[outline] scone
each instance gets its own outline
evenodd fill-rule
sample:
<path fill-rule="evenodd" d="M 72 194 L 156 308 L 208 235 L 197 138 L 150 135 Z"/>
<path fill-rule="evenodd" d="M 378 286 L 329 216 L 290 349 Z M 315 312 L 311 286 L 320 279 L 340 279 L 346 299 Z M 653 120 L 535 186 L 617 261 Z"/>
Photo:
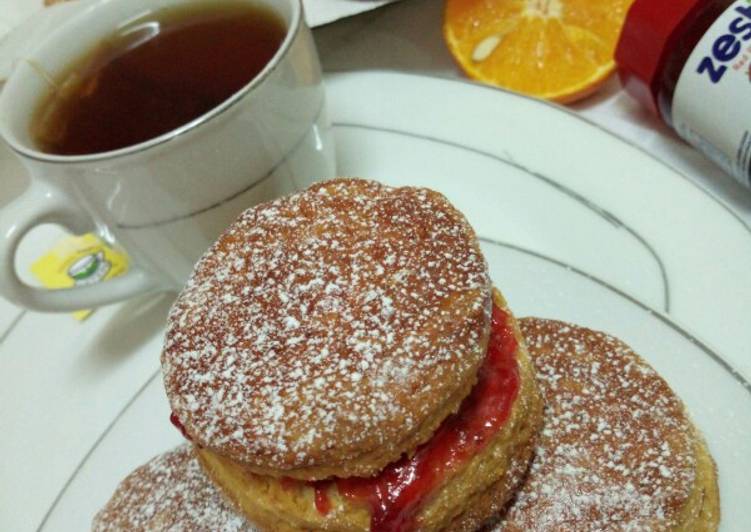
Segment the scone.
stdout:
<path fill-rule="evenodd" d="M 156 457 L 127 476 L 120 484 L 105 507 L 95 517 L 92 524 L 93 532 L 118 531 L 138 531 L 163 532 L 179 530 L 195 532 L 253 532 L 254 530 L 242 515 L 238 514 L 225 499 L 203 472 L 190 445 L 183 445 L 171 451 Z"/>
<path fill-rule="evenodd" d="M 606 334 L 556 321 L 528 318 L 521 320 L 521 328 L 536 368 L 541 391 L 546 403 L 544 425 L 528 475 L 496 531 L 571 531 L 582 532 L 600 530 L 716 531 L 720 518 L 719 495 L 715 466 L 702 436 L 689 419 L 682 403 L 660 376 L 624 343 Z"/>
<path fill-rule="evenodd" d="M 392 188 L 371 181 L 342 179 L 320 183 L 305 191 L 247 210 L 202 258 L 171 311 L 162 362 L 166 389 L 176 419 L 195 444 L 208 473 L 253 522 L 265 530 L 472 530 L 504 504 L 527 465 L 542 413 L 533 373 L 515 321 L 499 293 L 493 299 L 486 266 L 475 235 L 463 216 L 439 193 L 415 187 Z"/>

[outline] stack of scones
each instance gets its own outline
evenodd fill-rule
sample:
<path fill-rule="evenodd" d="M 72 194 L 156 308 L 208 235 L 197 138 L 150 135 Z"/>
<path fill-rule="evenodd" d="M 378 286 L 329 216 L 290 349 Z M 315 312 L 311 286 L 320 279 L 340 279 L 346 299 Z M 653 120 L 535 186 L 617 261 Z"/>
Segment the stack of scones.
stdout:
<path fill-rule="evenodd" d="M 720 515 L 716 470 L 703 439 L 666 382 L 622 342 L 608 335 L 556 321 L 530 318 L 517 321 L 499 290 L 493 286 L 476 235 L 462 214 L 437 192 L 420 188 L 395 188 L 361 179 L 335 179 L 245 211 L 204 255 L 171 310 L 162 357 L 164 381 L 174 423 L 189 441 L 129 474 L 94 520 L 93 530 L 290 531 L 458 531 L 717 530 Z"/>

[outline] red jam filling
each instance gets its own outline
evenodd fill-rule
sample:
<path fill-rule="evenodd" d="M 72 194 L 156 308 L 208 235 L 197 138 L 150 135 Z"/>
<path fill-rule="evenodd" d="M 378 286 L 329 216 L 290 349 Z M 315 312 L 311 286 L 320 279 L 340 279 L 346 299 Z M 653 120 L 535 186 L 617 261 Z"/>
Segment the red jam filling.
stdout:
<path fill-rule="evenodd" d="M 314 501 L 317 511 L 322 515 L 327 515 L 331 508 L 331 503 L 327 493 L 328 488 L 331 486 L 332 482 L 327 480 L 328 481 L 308 482 L 305 483 L 314 489 Z M 288 490 L 293 489 L 299 486 L 301 481 L 288 477 L 281 477 L 280 482 L 283 489 Z"/>
<path fill-rule="evenodd" d="M 175 413 L 171 411 L 170 416 L 170 421 L 181 433 L 184 438 L 189 441 L 192 441 L 192 439 L 186 431 L 184 426 L 177 417 Z"/>
<path fill-rule="evenodd" d="M 320 514 L 325 515 L 330 511 L 331 507 L 331 503 L 329 498 L 327 494 L 328 483 L 316 483 L 314 486 L 315 494 L 314 498 L 315 506 L 317 510 Z"/>
<path fill-rule="evenodd" d="M 493 305 L 491 331 L 487 355 L 478 373 L 478 381 L 468 397 L 463 401 L 458 412 L 445 419 L 432 438 L 420 447 L 411 458 L 406 456 L 386 467 L 379 475 L 369 478 L 352 478 L 314 482 L 316 507 L 324 515 L 330 510 L 330 503 L 325 490 L 335 481 L 340 494 L 349 499 L 364 502 L 371 508 L 371 532 L 405 532 L 414 528 L 414 519 L 424 499 L 441 484 L 447 474 L 482 450 L 507 420 L 519 389 L 519 375 L 516 357 L 517 342 L 507 313 Z"/>

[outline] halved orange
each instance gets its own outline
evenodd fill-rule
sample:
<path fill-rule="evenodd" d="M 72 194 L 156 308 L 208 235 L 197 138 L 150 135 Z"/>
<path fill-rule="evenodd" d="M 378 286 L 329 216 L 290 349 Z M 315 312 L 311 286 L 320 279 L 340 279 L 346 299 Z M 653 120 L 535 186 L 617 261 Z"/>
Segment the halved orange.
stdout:
<path fill-rule="evenodd" d="M 533 96 L 565 103 L 584 97 L 598 88 L 615 69 L 614 51 L 627 11 L 633 0 L 446 0 L 444 18 L 443 34 L 449 49 L 461 68 L 471 78 Z"/>

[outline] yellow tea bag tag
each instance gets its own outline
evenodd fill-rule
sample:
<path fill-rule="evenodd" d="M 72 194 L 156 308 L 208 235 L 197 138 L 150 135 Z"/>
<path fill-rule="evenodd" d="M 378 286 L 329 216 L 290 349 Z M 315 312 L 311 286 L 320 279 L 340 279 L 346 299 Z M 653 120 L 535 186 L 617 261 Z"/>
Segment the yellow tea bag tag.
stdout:
<path fill-rule="evenodd" d="M 91 285 L 125 273 L 128 268 L 128 260 L 126 255 L 110 247 L 92 233 L 79 236 L 67 236 L 58 242 L 45 254 L 32 264 L 31 271 L 36 278 L 46 287 L 52 289 Z M 72 313 L 77 320 L 83 320 L 91 314 L 93 310 L 82 310 Z"/>

